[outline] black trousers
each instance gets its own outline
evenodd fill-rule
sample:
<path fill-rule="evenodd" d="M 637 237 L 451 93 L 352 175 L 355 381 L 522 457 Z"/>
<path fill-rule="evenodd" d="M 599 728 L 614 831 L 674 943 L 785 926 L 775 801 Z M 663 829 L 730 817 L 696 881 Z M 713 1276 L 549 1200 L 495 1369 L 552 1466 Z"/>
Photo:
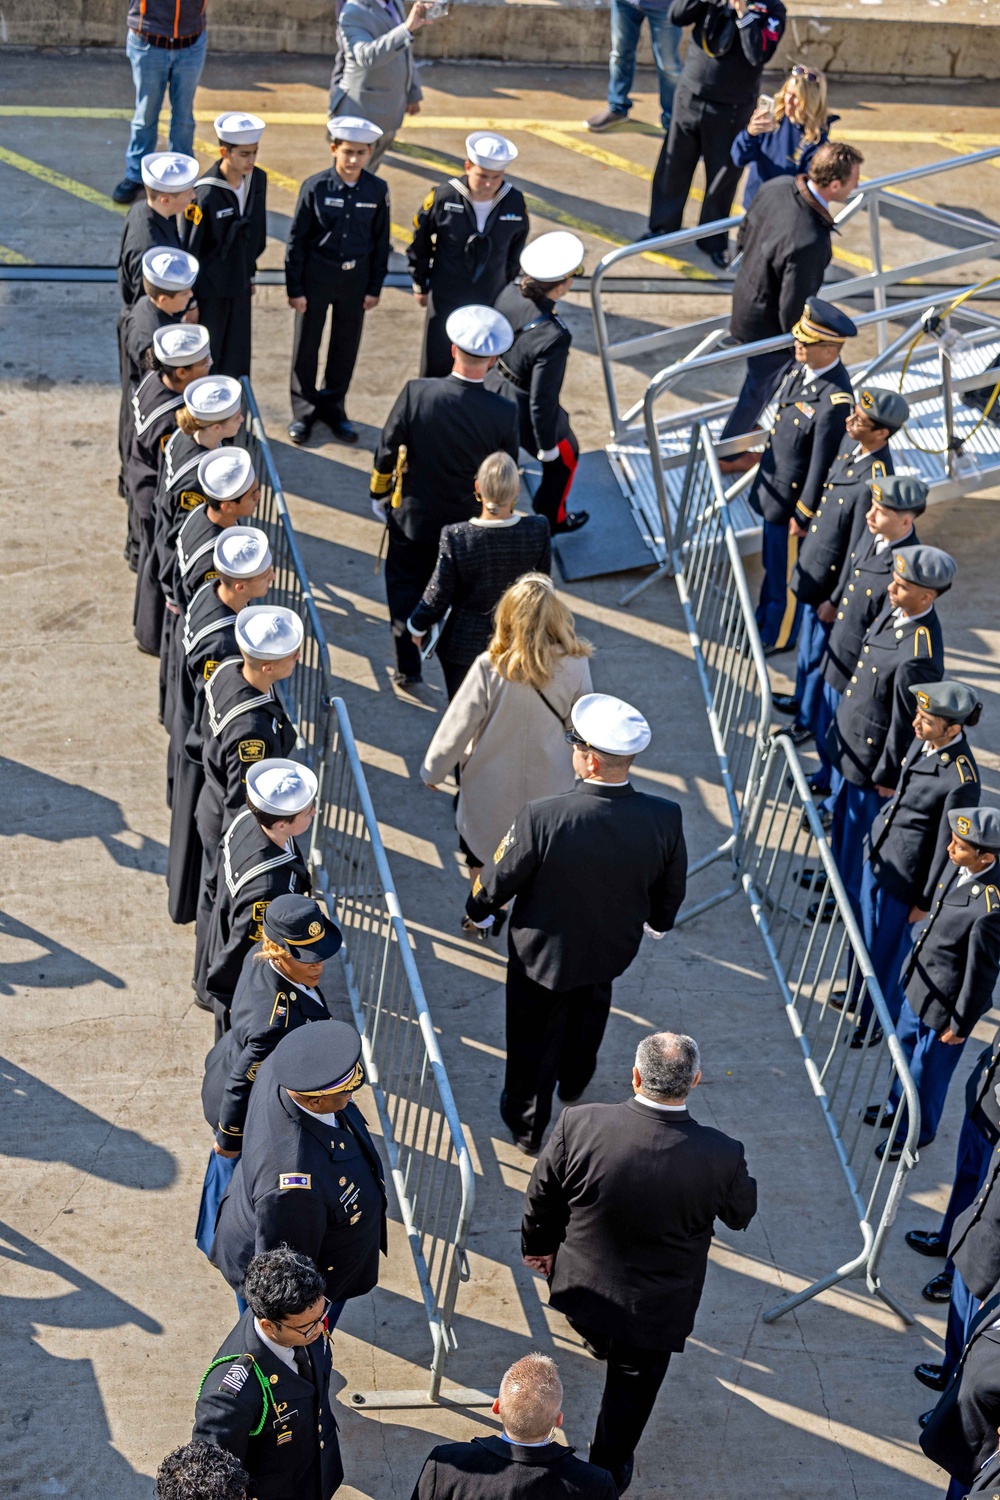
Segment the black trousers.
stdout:
<path fill-rule="evenodd" d="M 734 408 L 723 429 L 720 441 L 752 430 L 767 403 L 786 371 L 791 367 L 792 361 L 787 350 L 780 350 L 747 357 L 745 377 Z"/>
<path fill-rule="evenodd" d="M 294 419 L 311 423 L 317 418 L 340 420 L 344 414 L 346 397 L 356 363 L 364 322 L 363 301 L 368 280 L 368 260 L 361 260 L 350 272 L 328 267 L 306 270 L 306 312 L 295 316 L 291 382 L 291 406 Z M 329 311 L 330 329 L 322 387 L 317 386 L 320 348 Z"/>
<path fill-rule="evenodd" d="M 471 663 L 459 662 L 451 659 L 438 652 L 438 658 L 444 677 L 449 704 L 457 693 L 469 671 Z"/>
<path fill-rule="evenodd" d="M 447 296 L 437 296 L 432 289 L 428 298 L 419 372 L 420 377 L 448 376 L 451 372 L 453 364 L 451 352 L 451 341 L 447 334 L 445 325 L 452 311 L 465 304 Z M 475 297 L 468 297 L 469 302 L 475 302 Z"/>
<path fill-rule="evenodd" d="M 608 1471 L 619 1484 L 624 1477 L 623 1469 L 638 1444 L 651 1413 L 670 1361 L 671 1352 L 636 1346 L 614 1337 L 592 1331 L 570 1320 L 576 1331 L 607 1364 L 605 1386 L 589 1454 L 589 1462 Z"/>
<path fill-rule="evenodd" d="M 743 104 L 718 103 L 692 94 L 681 86 L 676 92 L 670 129 L 661 147 L 653 178 L 649 220 L 650 229 L 662 233 L 674 232 L 682 228 L 682 216 L 699 160 L 705 161 L 706 188 L 698 223 L 705 224 L 730 216 L 733 198 L 742 169 L 733 164 L 730 152 L 735 138 L 748 122 L 753 112 L 753 101 Z M 727 235 L 717 234 L 698 241 L 699 247 L 707 253 L 726 249 Z"/>
<path fill-rule="evenodd" d="M 198 297 L 199 321 L 209 330 L 214 374 L 222 374 L 236 378 L 250 374 L 251 352 L 251 315 L 252 295 L 249 286 L 237 295 L 226 297 Z"/>
<path fill-rule="evenodd" d="M 536 514 L 544 515 L 549 522 L 552 532 L 566 517 L 569 497 L 578 464 L 579 454 L 578 441 L 569 424 L 568 416 L 560 406 L 557 433 L 558 457 L 542 464 L 542 478 L 532 500 L 533 508 Z"/>
<path fill-rule="evenodd" d="M 538 1148 L 551 1117 L 553 1092 L 558 1081 L 562 1094 L 572 1098 L 583 1091 L 595 1071 L 597 1058 L 610 1010 L 613 983 L 609 981 L 555 992 L 533 981 L 521 967 L 515 953 L 511 950 L 506 981 L 506 1032 L 507 1054 L 502 1114 L 513 1133 Z"/>
<path fill-rule="evenodd" d="M 405 677 L 419 677 L 423 674 L 419 650 L 412 640 L 406 623 L 422 596 L 436 565 L 438 553 L 438 541 L 414 541 L 390 520 L 385 566 L 386 591 L 398 671 Z"/>

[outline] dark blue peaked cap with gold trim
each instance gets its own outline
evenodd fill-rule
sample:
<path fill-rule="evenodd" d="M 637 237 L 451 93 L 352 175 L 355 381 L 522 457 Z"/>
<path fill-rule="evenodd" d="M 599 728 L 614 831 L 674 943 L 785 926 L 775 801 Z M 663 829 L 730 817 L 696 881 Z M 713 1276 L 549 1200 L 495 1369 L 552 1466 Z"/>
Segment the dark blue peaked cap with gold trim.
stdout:
<path fill-rule="evenodd" d="M 832 304 L 813 296 L 806 303 L 802 314 L 792 329 L 793 337 L 802 344 L 816 344 L 828 342 L 842 342 L 857 335 L 857 327 L 851 319 Z"/>
<path fill-rule="evenodd" d="M 361 1060 L 362 1047 L 360 1034 L 348 1023 L 335 1020 L 313 1022 L 298 1028 L 284 1037 L 270 1056 L 271 1077 L 284 1087 L 298 1093 L 314 1095 L 353 1091 L 364 1082 L 365 1075 Z"/>

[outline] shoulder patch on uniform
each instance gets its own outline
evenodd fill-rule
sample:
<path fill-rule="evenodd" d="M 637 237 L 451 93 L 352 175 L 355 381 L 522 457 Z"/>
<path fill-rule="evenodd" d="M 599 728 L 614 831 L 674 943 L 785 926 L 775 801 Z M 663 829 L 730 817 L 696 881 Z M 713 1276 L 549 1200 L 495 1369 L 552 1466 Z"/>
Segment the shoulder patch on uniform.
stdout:
<path fill-rule="evenodd" d="M 196 226 L 200 224 L 203 218 L 203 212 L 196 202 L 192 202 L 187 205 L 184 211 L 184 216 L 187 221 Z"/>
<path fill-rule="evenodd" d="M 262 924 L 264 915 L 270 903 L 269 899 L 253 902 L 251 909 L 251 926 L 249 934 L 251 941 L 255 943 L 261 941 L 264 935 Z"/>
<path fill-rule="evenodd" d="M 493 855 L 493 863 L 496 865 L 503 859 L 508 851 L 516 844 L 515 831 L 515 825 L 511 825 L 510 829 L 506 832 Z"/>
<path fill-rule="evenodd" d="M 235 1393 L 239 1393 L 249 1377 L 249 1368 L 239 1363 L 231 1365 L 221 1382 L 221 1387 L 230 1389 Z"/>
<path fill-rule="evenodd" d="M 185 511 L 192 511 L 205 502 L 205 496 L 199 492 L 195 491 L 185 491 L 180 495 L 179 504 L 180 508 Z"/>
<path fill-rule="evenodd" d="M 294 1189 L 311 1189 L 311 1174 L 299 1173 L 280 1173 L 278 1181 L 279 1190 Z"/>
<path fill-rule="evenodd" d="M 966 782 L 977 782 L 977 777 L 975 768 L 967 756 L 958 756 L 955 763 L 959 774 L 961 784 L 966 784 Z"/>
<path fill-rule="evenodd" d="M 830 398 L 831 404 L 849 404 L 853 407 L 855 403 L 852 395 L 848 393 L 839 391 L 831 394 Z"/>
<path fill-rule="evenodd" d="M 933 658 L 933 651 L 931 635 L 927 627 L 919 626 L 914 634 L 914 649 L 913 653 L 915 658 L 923 656 Z"/>
<path fill-rule="evenodd" d="M 239 760 L 244 763 L 260 761 L 265 758 L 265 742 L 261 739 L 256 738 L 240 741 L 238 747 Z"/>
<path fill-rule="evenodd" d="M 210 659 L 205 664 L 203 671 L 203 680 L 207 682 L 212 676 L 219 665 L 218 660 Z"/>

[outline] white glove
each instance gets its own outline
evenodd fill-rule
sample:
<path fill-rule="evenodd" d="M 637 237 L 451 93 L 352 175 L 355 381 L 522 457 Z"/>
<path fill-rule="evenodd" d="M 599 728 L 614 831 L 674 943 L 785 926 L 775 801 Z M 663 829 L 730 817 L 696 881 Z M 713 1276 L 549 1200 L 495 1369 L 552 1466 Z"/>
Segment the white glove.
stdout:
<path fill-rule="evenodd" d="M 538 450 L 536 457 L 539 462 L 549 462 L 554 460 L 560 456 L 560 451 L 558 446 L 548 449 Z"/>
<path fill-rule="evenodd" d="M 376 520 L 382 523 L 386 522 L 388 506 L 388 500 L 371 497 L 371 504 L 372 513 Z"/>
<path fill-rule="evenodd" d="M 656 931 L 650 927 L 648 923 L 644 922 L 643 927 L 644 932 L 656 941 L 660 941 L 666 934 L 663 932 Z"/>

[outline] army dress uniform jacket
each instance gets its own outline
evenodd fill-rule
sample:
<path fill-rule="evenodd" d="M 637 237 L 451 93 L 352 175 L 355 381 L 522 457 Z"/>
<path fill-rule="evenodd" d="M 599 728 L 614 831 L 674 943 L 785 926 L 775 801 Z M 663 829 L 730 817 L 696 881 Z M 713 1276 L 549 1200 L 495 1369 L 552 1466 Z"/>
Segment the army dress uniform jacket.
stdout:
<path fill-rule="evenodd" d="M 1000 1282 L 1000 1145 L 994 1151 L 988 1172 L 975 1200 L 955 1221 L 949 1243 L 949 1255 L 973 1296 L 984 1300 Z"/>
<path fill-rule="evenodd" d="M 864 787 L 878 784 L 896 787 L 904 757 L 912 739 L 913 697 L 906 690 L 910 684 L 942 680 L 944 674 L 943 639 L 935 608 L 916 618 L 900 615 L 887 600 L 877 620 L 867 631 L 849 684 L 845 689 L 828 734 L 827 747 L 831 762 L 850 783 Z"/>
<path fill-rule="evenodd" d="M 817 606 L 834 598 L 847 558 L 867 533 L 865 517 L 871 501 L 869 483 L 894 472 L 889 446 L 867 454 L 845 434 L 845 445 L 831 466 L 818 506 L 814 512 L 801 500 L 795 508 L 794 519 L 807 530 L 799 543 L 798 556 L 791 580 L 792 590 L 800 601 L 811 606 Z"/>
<path fill-rule="evenodd" d="M 267 176 L 261 168 L 253 166 L 241 212 L 237 192 L 222 175 L 221 157 L 195 185 L 195 199 L 182 216 L 181 237 L 184 248 L 199 261 L 199 272 L 195 287 L 196 296 L 214 299 L 232 297 L 247 290 L 256 272 L 257 262 L 266 247 L 267 232 L 266 205 Z"/>
<path fill-rule="evenodd" d="M 367 268 L 363 295 L 379 297 L 387 269 L 390 244 L 388 187 L 384 180 L 363 169 L 356 184 L 344 184 L 333 166 L 306 179 L 300 190 L 290 230 L 285 259 L 286 292 L 289 298 L 321 296 L 342 269 Z"/>
<path fill-rule="evenodd" d="M 436 1445 L 426 1460 L 410 1500 L 617 1500 L 618 1493 L 608 1472 L 575 1456 L 573 1449 L 553 1441 L 540 1445 L 519 1445 L 495 1434 L 467 1441 Z"/>
<path fill-rule="evenodd" d="M 208 1441 L 234 1454 L 250 1476 L 246 1500 L 330 1500 L 344 1479 L 337 1425 L 330 1403 L 329 1388 L 332 1364 L 329 1341 L 324 1332 L 304 1349 L 311 1366 L 312 1380 L 278 1356 L 257 1334 L 253 1312 L 248 1308 L 220 1347 L 198 1394 L 192 1438 Z"/>
<path fill-rule="evenodd" d="M 311 879 L 306 858 L 293 838 L 282 849 L 271 840 L 257 822 L 248 807 L 234 818 L 223 836 L 219 852 L 218 881 L 197 985 L 201 999 L 228 1014 L 247 952 L 263 937 L 262 918 L 271 900 L 285 893 L 310 895 Z"/>
<path fill-rule="evenodd" d="M 978 876 L 959 884 L 959 869 L 949 863 L 948 872 L 938 886 L 931 910 L 915 931 L 913 947 L 903 970 L 902 981 L 909 1006 L 925 1024 L 939 1032 L 949 1025 L 956 1034 L 968 1038 L 978 1020 L 990 1010 L 1000 966 L 1000 868 L 995 864 Z"/>
<path fill-rule="evenodd" d="M 365 1294 L 378 1283 L 379 1251 L 386 1252 L 386 1199 L 381 1162 L 360 1110 L 352 1102 L 337 1117 L 337 1125 L 301 1109 L 270 1076 L 270 1058 L 260 1065 L 251 1095 L 244 1132 L 243 1151 L 220 1210 L 210 1259 L 238 1292 L 252 1256 L 285 1243 L 311 1258 L 326 1277 L 327 1295 L 334 1302 Z"/>
<path fill-rule="evenodd" d="M 749 497 L 750 503 L 767 522 L 784 526 L 800 507 L 803 515 L 811 515 L 819 506 L 827 476 L 844 440 L 847 419 L 855 406 L 849 373 L 840 360 L 832 368 L 813 375 L 800 364 L 788 372 L 777 392 L 775 417 Z"/>
<path fill-rule="evenodd" d="M 233 999 L 230 1016 L 231 1029 L 220 1039 L 206 1057 L 201 1099 L 206 1119 L 215 1133 L 218 1146 L 231 1151 L 240 1149 L 250 1094 L 259 1066 L 288 1033 L 310 1022 L 331 1019 L 321 992 L 294 983 L 269 961 L 259 959 L 259 944 L 246 957 Z"/>
<path fill-rule="evenodd" d="M 980 1054 L 966 1084 L 965 1097 L 966 1114 L 983 1137 L 994 1146 L 1000 1143 L 1000 1099 L 997 1094 L 997 1089 L 1000 1084 L 1000 1032 L 991 1044 L 987 1045 Z"/>
<path fill-rule="evenodd" d="M 448 524 L 469 519 L 477 509 L 473 485 L 479 465 L 489 454 L 501 450 L 518 459 L 518 414 L 515 406 L 480 383 L 452 375 L 442 378 L 413 379 L 406 383 L 388 416 L 374 458 L 371 492 L 376 499 L 388 499 L 393 486 L 393 472 L 401 445 L 407 450 L 399 505 L 390 509 L 390 538 L 396 528 L 410 541 L 421 543 L 433 552 L 421 589 L 433 570 L 441 528 Z"/>
<path fill-rule="evenodd" d="M 1000 1420 L 1000 1296 L 990 1287 L 985 1303 L 974 1319 L 959 1363 L 920 1437 L 920 1445 L 926 1455 L 964 1485 L 970 1485 L 997 1450 L 997 1432 Z M 1000 1488 L 1000 1475 L 994 1465 L 992 1484 L 983 1489 L 975 1488 L 972 1493 L 994 1495 Z"/>
<path fill-rule="evenodd" d="M 510 955 L 533 981 L 555 992 L 611 981 L 625 971 L 639 949 L 645 921 L 656 932 L 670 931 L 686 891 L 687 858 L 680 807 L 669 800 L 635 791 L 631 784 L 601 784 L 581 779 L 571 791 L 530 802 L 521 812 L 475 883 L 465 909 L 478 922 L 517 896 L 508 926 Z"/>
<path fill-rule="evenodd" d="M 117 271 L 119 290 L 125 307 L 131 307 L 143 294 L 142 258 L 147 250 L 161 246 L 170 249 L 181 249 L 181 242 L 178 217 L 167 218 L 155 211 L 147 202 L 144 194 L 132 205 L 127 214 L 120 244 Z"/>
<path fill-rule="evenodd" d="M 564 1109 L 530 1179 L 521 1230 L 524 1255 L 556 1255 L 550 1283 L 550 1303 L 580 1327 L 646 1348 L 680 1351 L 692 1330 L 702 1291 L 716 1217 L 733 1230 L 745 1229 L 757 1212 L 756 1182 L 748 1174 L 742 1143 L 693 1119 L 687 1110 L 665 1113 L 635 1098 L 616 1104 L 583 1105 Z"/>
<path fill-rule="evenodd" d="M 204 685 L 203 750 L 205 785 L 199 801 L 198 825 L 207 849 L 220 838 L 236 814 L 246 807 L 246 778 L 248 767 L 267 758 L 288 758 L 296 743 L 296 733 L 272 687 L 263 693 L 244 679 L 242 657 L 234 656 L 220 663 Z"/>
<path fill-rule="evenodd" d="M 824 680 L 837 692 L 843 692 L 856 668 L 865 634 L 884 606 L 892 573 L 894 552 L 919 544 L 915 527 L 905 538 L 878 551 L 876 538 L 865 524 L 855 547 L 851 550 L 839 582 L 830 597 L 837 610 L 821 665 Z"/>
<path fill-rule="evenodd" d="M 553 449 L 568 434 L 568 418 L 560 403 L 560 396 L 572 339 L 571 332 L 555 311 L 556 303 L 545 297 L 536 303 L 522 294 L 516 282 L 511 282 L 497 299 L 495 306 L 510 322 L 515 334 L 514 344 L 486 375 L 487 387 L 513 400 L 518 408 L 521 446 L 532 454 Z"/>
<path fill-rule="evenodd" d="M 414 234 L 407 255 L 413 286 L 429 297 L 420 375 L 447 375 L 452 363 L 445 323 L 452 310 L 471 304 L 492 306 L 504 287 L 518 274 L 520 255 L 528 236 L 529 221 L 523 194 L 508 181 L 503 181 L 493 199 L 482 231 L 478 227 L 475 209 L 466 178 L 453 177 L 430 192 L 413 218 Z"/>
<path fill-rule="evenodd" d="M 866 839 L 866 854 L 880 888 L 901 902 L 929 911 L 942 877 L 950 867 L 947 854 L 950 832 L 946 814 L 954 808 L 979 805 L 981 788 L 976 763 L 967 740 L 962 734 L 938 752 L 924 753 L 924 741 L 914 740 L 903 759 L 893 798 L 881 808 Z"/>

